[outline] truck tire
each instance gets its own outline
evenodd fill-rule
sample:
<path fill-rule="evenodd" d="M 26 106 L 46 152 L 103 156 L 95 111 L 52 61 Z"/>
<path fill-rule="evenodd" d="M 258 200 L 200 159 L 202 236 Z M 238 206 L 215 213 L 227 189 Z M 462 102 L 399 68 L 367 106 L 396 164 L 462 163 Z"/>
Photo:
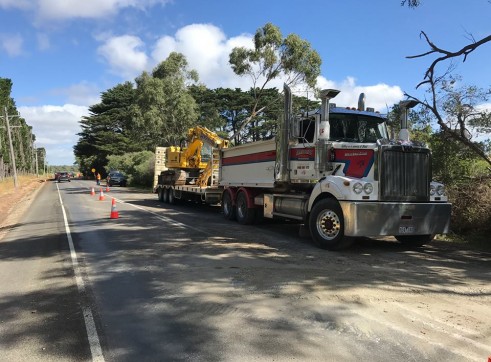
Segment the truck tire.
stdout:
<path fill-rule="evenodd" d="M 158 187 L 157 192 L 158 196 L 158 200 L 161 202 L 163 202 L 163 192 L 164 190 L 160 187 Z"/>
<path fill-rule="evenodd" d="M 177 200 L 175 197 L 174 189 L 170 188 L 168 193 L 168 200 L 169 204 L 173 205 L 176 204 L 176 200 Z"/>
<path fill-rule="evenodd" d="M 168 203 L 169 201 L 169 188 L 164 188 L 163 193 L 163 201 L 164 203 Z"/>
<path fill-rule="evenodd" d="M 244 225 L 248 225 L 253 223 L 256 215 L 256 208 L 248 208 L 246 194 L 243 192 L 239 192 L 236 202 L 236 214 L 237 222 Z"/>
<path fill-rule="evenodd" d="M 309 218 L 309 229 L 314 242 L 319 248 L 330 250 L 339 250 L 348 247 L 355 239 L 344 236 L 344 217 L 339 203 L 333 199 L 323 199 L 316 203 L 312 209 Z"/>
<path fill-rule="evenodd" d="M 223 195 L 221 203 L 223 215 L 224 215 L 225 219 L 230 220 L 235 220 L 236 218 L 236 210 L 233 204 L 231 194 L 228 192 L 224 192 Z"/>
<path fill-rule="evenodd" d="M 405 245 L 415 247 L 420 247 L 430 243 L 433 239 L 435 235 L 397 235 L 399 236 L 395 236 L 396 240 Z"/>

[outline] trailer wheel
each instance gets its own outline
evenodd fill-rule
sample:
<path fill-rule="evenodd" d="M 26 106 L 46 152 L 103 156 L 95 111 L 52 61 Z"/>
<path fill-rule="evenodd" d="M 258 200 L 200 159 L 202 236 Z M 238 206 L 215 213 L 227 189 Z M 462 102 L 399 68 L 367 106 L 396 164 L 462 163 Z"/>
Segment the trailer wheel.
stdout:
<path fill-rule="evenodd" d="M 228 192 L 224 192 L 223 195 L 221 203 L 223 214 L 226 220 L 235 220 L 236 218 L 236 210 L 233 204 L 231 194 Z"/>
<path fill-rule="evenodd" d="M 163 191 L 163 201 L 164 203 L 168 203 L 169 201 L 169 188 L 165 188 Z"/>
<path fill-rule="evenodd" d="M 173 204 L 172 205 L 176 204 L 176 200 L 174 192 L 175 192 L 173 188 L 170 188 L 168 192 L 168 200 L 169 204 Z"/>
<path fill-rule="evenodd" d="M 237 208 L 236 211 L 237 215 L 236 216 L 237 220 L 240 224 L 247 225 L 253 223 L 256 215 L 256 208 L 248 208 L 246 194 L 243 192 L 239 192 L 236 203 Z"/>
<path fill-rule="evenodd" d="M 316 245 L 323 249 L 332 250 L 337 250 L 348 247 L 355 240 L 344 236 L 344 219 L 340 205 L 335 199 L 323 199 L 315 204 L 310 214 L 309 221 L 309 227 L 311 235 Z"/>
<path fill-rule="evenodd" d="M 164 190 L 160 187 L 157 189 L 158 199 L 161 202 L 165 201 L 163 199 L 163 192 Z"/>
<path fill-rule="evenodd" d="M 396 240 L 405 245 L 415 247 L 420 247 L 430 243 L 433 239 L 435 235 L 397 235 L 399 236 L 395 236 Z"/>

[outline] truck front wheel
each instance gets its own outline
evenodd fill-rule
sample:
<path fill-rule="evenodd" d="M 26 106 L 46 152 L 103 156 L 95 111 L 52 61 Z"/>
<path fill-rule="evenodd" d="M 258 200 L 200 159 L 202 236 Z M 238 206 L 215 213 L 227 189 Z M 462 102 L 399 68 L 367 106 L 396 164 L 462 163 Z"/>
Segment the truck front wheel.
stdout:
<path fill-rule="evenodd" d="M 315 204 L 310 214 L 309 221 L 309 228 L 313 239 L 317 246 L 323 249 L 332 250 L 337 250 L 348 247 L 353 242 L 353 238 L 344 237 L 344 219 L 340 205 L 335 199 L 324 199 Z"/>
<path fill-rule="evenodd" d="M 256 213 L 256 208 L 248 208 L 247 201 L 247 195 L 243 192 L 239 192 L 236 203 L 237 205 L 236 215 L 237 221 L 241 224 L 245 225 L 252 224 L 254 221 Z"/>

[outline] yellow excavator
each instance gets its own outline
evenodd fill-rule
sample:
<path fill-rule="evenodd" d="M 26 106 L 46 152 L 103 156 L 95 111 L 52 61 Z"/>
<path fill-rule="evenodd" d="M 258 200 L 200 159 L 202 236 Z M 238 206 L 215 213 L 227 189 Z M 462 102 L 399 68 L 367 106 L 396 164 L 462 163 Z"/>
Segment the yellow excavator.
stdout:
<path fill-rule="evenodd" d="M 186 141 L 187 145 L 185 147 L 173 146 L 167 148 L 165 165 L 168 169 L 169 177 L 173 172 L 176 184 L 189 184 L 203 187 L 208 186 L 214 171 L 218 172 L 220 150 L 229 146 L 229 141 L 218 136 L 217 134 L 202 126 L 197 126 L 188 130 Z"/>

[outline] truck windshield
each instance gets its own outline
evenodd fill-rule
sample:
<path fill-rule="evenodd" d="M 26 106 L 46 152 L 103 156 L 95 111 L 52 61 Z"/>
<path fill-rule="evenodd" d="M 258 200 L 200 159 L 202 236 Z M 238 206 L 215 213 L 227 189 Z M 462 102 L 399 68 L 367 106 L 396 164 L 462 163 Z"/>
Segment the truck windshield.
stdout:
<path fill-rule="evenodd" d="M 331 114 L 329 119 L 330 127 L 329 141 L 357 142 L 362 143 L 374 143 L 379 139 L 388 139 L 387 129 L 383 119 L 356 114 Z"/>

